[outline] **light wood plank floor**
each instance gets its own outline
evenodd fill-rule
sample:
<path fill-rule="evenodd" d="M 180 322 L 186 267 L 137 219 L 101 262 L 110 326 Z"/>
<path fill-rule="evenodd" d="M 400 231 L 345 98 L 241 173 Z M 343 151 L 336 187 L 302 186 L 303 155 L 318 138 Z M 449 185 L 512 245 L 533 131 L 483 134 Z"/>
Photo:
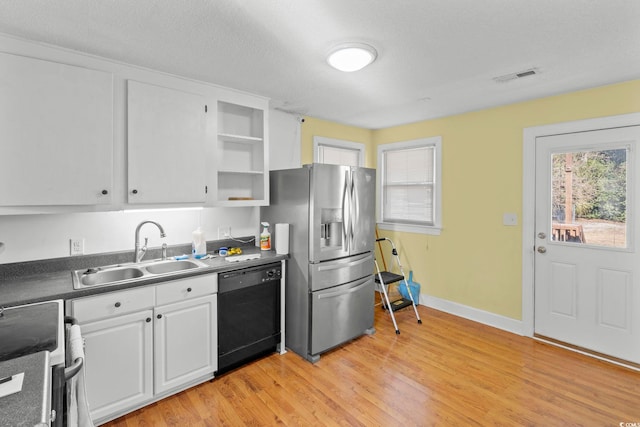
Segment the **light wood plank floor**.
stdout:
<path fill-rule="evenodd" d="M 269 426 L 274 425 L 297 426 L 324 425 L 361 426 L 472 426 L 476 425 L 531 426 L 617 426 L 632 423 L 640 424 L 640 373 L 421 306 L 422 326 L 417 323 L 410 307 L 396 313 L 402 334 L 396 335 L 387 313 L 376 307 L 376 334 L 362 337 L 322 356 L 319 362 L 313 365 L 292 352 L 282 355 L 273 354 L 213 380 L 151 405 L 107 424 L 111 427 L 140 426 Z"/>

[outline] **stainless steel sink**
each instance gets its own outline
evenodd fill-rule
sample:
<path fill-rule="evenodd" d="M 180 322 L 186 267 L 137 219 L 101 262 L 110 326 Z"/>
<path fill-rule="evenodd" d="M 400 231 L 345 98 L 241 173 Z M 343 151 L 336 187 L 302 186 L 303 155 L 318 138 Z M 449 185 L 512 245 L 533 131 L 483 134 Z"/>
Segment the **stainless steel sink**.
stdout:
<path fill-rule="evenodd" d="M 141 269 L 134 267 L 127 267 L 123 268 L 117 268 L 93 271 L 92 269 L 85 271 L 82 275 L 80 281 L 84 286 L 93 286 L 114 283 L 142 277 L 144 273 Z"/>
<path fill-rule="evenodd" d="M 151 264 L 145 266 L 144 269 L 152 274 L 162 274 L 187 270 L 201 267 L 201 266 L 192 261 L 186 260 L 182 260 L 178 261 L 164 261 Z"/>
<path fill-rule="evenodd" d="M 209 267 L 205 263 L 195 260 L 158 260 L 145 262 L 77 270 L 73 272 L 72 276 L 74 289 L 78 289 L 97 286 L 104 286 L 129 283 L 156 276 L 167 276 L 178 275 L 189 270 Z"/>

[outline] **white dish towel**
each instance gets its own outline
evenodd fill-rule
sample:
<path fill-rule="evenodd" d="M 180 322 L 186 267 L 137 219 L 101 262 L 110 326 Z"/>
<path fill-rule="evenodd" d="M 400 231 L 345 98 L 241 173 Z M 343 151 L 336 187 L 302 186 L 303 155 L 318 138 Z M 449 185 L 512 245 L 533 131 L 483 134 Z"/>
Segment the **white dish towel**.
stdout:
<path fill-rule="evenodd" d="M 69 328 L 68 343 L 67 366 L 71 365 L 77 358 L 83 358 L 83 365 L 79 371 L 74 377 L 70 379 L 67 385 L 67 398 L 68 408 L 67 421 L 69 427 L 94 427 L 90 414 L 86 393 L 86 389 L 84 363 L 86 363 L 84 352 L 84 346 L 79 325 L 73 325 Z"/>

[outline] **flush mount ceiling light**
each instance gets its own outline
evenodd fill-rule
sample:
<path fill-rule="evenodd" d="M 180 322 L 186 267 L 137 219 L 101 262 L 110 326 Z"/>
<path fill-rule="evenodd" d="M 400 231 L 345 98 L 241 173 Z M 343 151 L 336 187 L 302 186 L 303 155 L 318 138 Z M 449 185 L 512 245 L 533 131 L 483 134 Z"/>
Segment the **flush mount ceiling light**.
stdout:
<path fill-rule="evenodd" d="M 344 72 L 351 72 L 359 70 L 372 63 L 377 58 L 377 52 L 373 47 L 362 43 L 344 43 L 333 48 L 327 57 L 327 61 L 332 67 Z"/>

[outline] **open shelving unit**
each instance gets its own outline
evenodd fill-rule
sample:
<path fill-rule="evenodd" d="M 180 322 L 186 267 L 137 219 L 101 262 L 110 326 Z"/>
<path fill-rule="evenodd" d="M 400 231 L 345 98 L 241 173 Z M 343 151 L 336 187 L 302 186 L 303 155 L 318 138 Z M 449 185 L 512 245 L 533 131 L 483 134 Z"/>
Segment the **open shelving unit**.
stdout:
<path fill-rule="evenodd" d="M 217 142 L 218 146 L 216 206 L 255 206 L 268 204 L 268 178 L 267 147 L 265 139 L 265 113 L 264 109 L 223 101 L 218 101 L 217 106 L 218 122 Z"/>

